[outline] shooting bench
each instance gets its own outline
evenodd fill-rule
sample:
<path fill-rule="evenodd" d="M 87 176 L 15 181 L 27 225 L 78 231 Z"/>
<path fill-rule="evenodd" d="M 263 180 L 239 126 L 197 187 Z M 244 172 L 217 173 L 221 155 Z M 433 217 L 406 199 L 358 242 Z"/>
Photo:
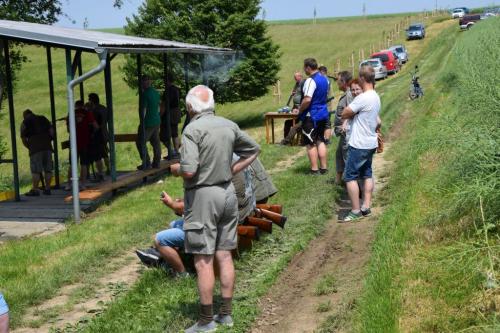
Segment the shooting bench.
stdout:
<path fill-rule="evenodd" d="M 297 114 L 287 113 L 273 112 L 269 112 L 265 114 L 266 139 L 267 144 L 271 143 L 274 144 L 275 142 L 275 131 L 274 129 L 275 119 L 281 119 L 286 120 L 291 119 L 293 122 L 293 126 L 295 126 L 298 116 Z M 298 144 L 298 134 L 294 140 L 294 144 Z"/>

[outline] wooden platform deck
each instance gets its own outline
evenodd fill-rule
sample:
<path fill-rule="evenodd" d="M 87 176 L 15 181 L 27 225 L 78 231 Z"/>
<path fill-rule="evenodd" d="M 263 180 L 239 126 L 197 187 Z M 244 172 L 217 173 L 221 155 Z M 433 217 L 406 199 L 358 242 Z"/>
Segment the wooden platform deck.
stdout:
<path fill-rule="evenodd" d="M 3 233 L 9 233 L 8 226 L 13 226 L 12 222 L 27 223 L 53 223 L 57 224 L 64 223 L 72 217 L 73 213 L 72 199 L 71 192 L 60 189 L 53 189 L 51 195 L 43 195 L 41 192 L 39 197 L 28 197 L 24 195 L 21 196 L 21 201 L 6 201 L 0 202 L 0 231 Z M 81 213 L 87 213 L 93 211 L 104 201 L 110 199 L 115 192 L 122 191 L 128 191 L 146 182 L 150 182 L 167 173 L 170 165 L 177 161 L 162 161 L 159 168 L 142 171 L 120 172 L 115 183 L 111 182 L 110 177 L 106 177 L 105 181 L 100 183 L 89 183 L 90 187 L 85 190 L 80 192 L 80 197 Z M 33 227 L 34 230 L 39 228 Z"/>

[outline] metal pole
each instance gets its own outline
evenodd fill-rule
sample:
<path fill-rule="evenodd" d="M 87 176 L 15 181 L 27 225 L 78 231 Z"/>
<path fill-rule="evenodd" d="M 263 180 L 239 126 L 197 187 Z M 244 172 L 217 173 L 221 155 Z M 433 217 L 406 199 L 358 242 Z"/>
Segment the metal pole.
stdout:
<path fill-rule="evenodd" d="M 186 52 L 184 55 L 184 78 L 186 97 L 188 93 L 189 91 L 189 76 L 188 59 L 188 55 Z M 190 121 L 190 118 L 188 113 L 186 111 L 186 115 L 185 120 L 182 130 L 182 132 L 183 132 L 185 128 L 186 128 Z"/>
<path fill-rule="evenodd" d="M 82 64 L 82 54 L 80 51 L 77 55 L 78 59 L 77 60 L 78 72 L 78 76 L 81 77 L 83 73 Z M 84 88 L 83 80 L 79 85 L 80 96 L 80 100 L 83 102 L 85 101 Z"/>
<path fill-rule="evenodd" d="M 74 94 L 73 90 L 76 85 L 104 70 L 106 63 L 107 51 L 98 48 L 96 51 L 99 57 L 100 61 L 99 65 L 95 68 L 79 77 L 76 79 L 70 80 L 67 87 L 69 120 L 70 138 L 72 182 L 73 206 L 75 223 L 80 223 L 80 205 L 79 198 L 78 179 L 77 156 L 76 124 L 74 105 Z M 66 48 L 66 54 L 67 70 L 71 75 L 71 51 Z"/>
<path fill-rule="evenodd" d="M 114 136 L 114 117 L 113 110 L 112 87 L 111 64 L 111 58 L 108 53 L 107 58 L 107 62 L 104 74 L 105 76 L 105 85 L 106 101 L 106 105 L 108 113 L 108 118 L 107 120 L 109 137 L 110 157 L 111 174 L 112 182 L 115 182 L 117 178 L 116 165 L 116 156 Z"/>
<path fill-rule="evenodd" d="M 50 97 L 51 119 L 52 124 L 54 132 L 53 143 L 54 141 L 54 150 L 55 172 L 55 176 L 56 188 L 60 188 L 60 173 L 59 166 L 58 145 L 57 128 L 56 121 L 55 100 L 54 93 L 53 72 L 52 67 L 52 63 L 51 48 L 47 45 L 46 49 L 48 69 L 49 91 Z"/>
<path fill-rule="evenodd" d="M 141 54 L 137 54 L 136 60 L 137 64 L 138 91 L 139 95 L 139 107 L 140 127 L 141 131 L 139 138 L 141 145 L 140 149 L 142 154 L 142 165 L 144 171 L 146 168 L 146 155 L 147 149 L 145 139 L 145 129 L 144 116 L 145 118 L 144 110 L 142 106 L 143 105 L 142 82 L 142 63 Z"/>
<path fill-rule="evenodd" d="M 164 87 L 165 87 L 164 94 L 164 108 L 165 114 L 162 116 L 165 117 L 166 123 L 166 129 L 167 135 L 166 144 L 168 152 L 168 156 L 173 156 L 172 149 L 171 124 L 171 119 L 170 98 L 170 94 L 169 90 L 167 86 L 168 76 L 168 57 L 167 53 L 163 53 L 163 65 Z"/>
<path fill-rule="evenodd" d="M 15 200 L 20 202 L 19 183 L 18 167 L 17 150 L 16 133 L 15 122 L 15 114 L 13 94 L 12 77 L 10 58 L 9 44 L 9 40 L 3 40 L 4 55 L 5 61 L 6 80 L 8 100 L 9 113 L 11 136 L 12 157 L 13 169 L 14 182 L 15 196 Z"/>

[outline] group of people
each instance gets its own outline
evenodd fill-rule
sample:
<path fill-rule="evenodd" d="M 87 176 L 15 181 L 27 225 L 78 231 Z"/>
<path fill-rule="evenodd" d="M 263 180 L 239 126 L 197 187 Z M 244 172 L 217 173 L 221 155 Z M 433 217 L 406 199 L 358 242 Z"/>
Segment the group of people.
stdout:
<path fill-rule="evenodd" d="M 291 144 L 297 133 L 302 131 L 302 143 L 306 146 L 308 157 L 310 161 L 310 174 L 315 175 L 327 174 L 327 146 L 330 142 L 332 131 L 331 117 L 334 116 L 333 131 L 339 139 L 336 155 L 336 183 L 341 185 L 344 181 L 352 204 L 352 210 L 342 221 L 348 222 L 370 214 L 371 196 L 373 191 L 372 158 L 378 146 L 381 121 L 379 116 L 380 108 L 380 99 L 375 90 L 375 73 L 371 66 L 361 66 L 358 78 L 353 78 L 351 72 L 345 71 L 339 72 L 334 79 L 337 83 L 338 87 L 343 93 L 339 100 L 336 111 L 328 108 L 330 89 L 326 66 L 319 67 L 315 59 L 309 58 L 304 60 L 304 71 L 309 78 L 303 81 L 301 72 L 294 73 L 295 84 L 288 103 L 293 102 L 292 113 L 297 114 L 297 123 L 293 126 L 293 120 L 286 120 L 282 144 Z M 362 203 L 359 198 L 360 190 L 362 194 Z"/>

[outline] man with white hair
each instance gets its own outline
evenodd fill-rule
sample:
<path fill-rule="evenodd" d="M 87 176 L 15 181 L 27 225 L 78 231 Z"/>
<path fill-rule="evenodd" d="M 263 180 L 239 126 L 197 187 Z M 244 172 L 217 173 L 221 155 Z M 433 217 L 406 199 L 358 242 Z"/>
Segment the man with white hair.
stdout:
<path fill-rule="evenodd" d="M 231 182 L 233 176 L 247 167 L 256 159 L 260 149 L 256 142 L 240 129 L 235 123 L 214 114 L 215 107 L 212 90 L 205 86 L 200 85 L 191 89 L 186 97 L 186 106 L 191 120 L 185 129 L 182 138 L 181 157 L 180 162 L 171 166 L 172 173 L 184 179 L 185 222 L 183 228 L 185 232 L 185 252 L 194 254 L 194 260 L 198 278 L 198 287 L 201 305 L 199 321 L 184 332 L 214 332 L 217 324 L 233 326 L 231 314 L 235 275 L 231 251 L 237 247 L 238 205 L 234 187 Z M 214 257 L 217 262 L 220 272 L 222 303 L 218 315 L 213 316 L 213 291 L 215 283 L 214 266 Z M 232 163 L 233 153 L 239 156 L 239 161 Z"/>

